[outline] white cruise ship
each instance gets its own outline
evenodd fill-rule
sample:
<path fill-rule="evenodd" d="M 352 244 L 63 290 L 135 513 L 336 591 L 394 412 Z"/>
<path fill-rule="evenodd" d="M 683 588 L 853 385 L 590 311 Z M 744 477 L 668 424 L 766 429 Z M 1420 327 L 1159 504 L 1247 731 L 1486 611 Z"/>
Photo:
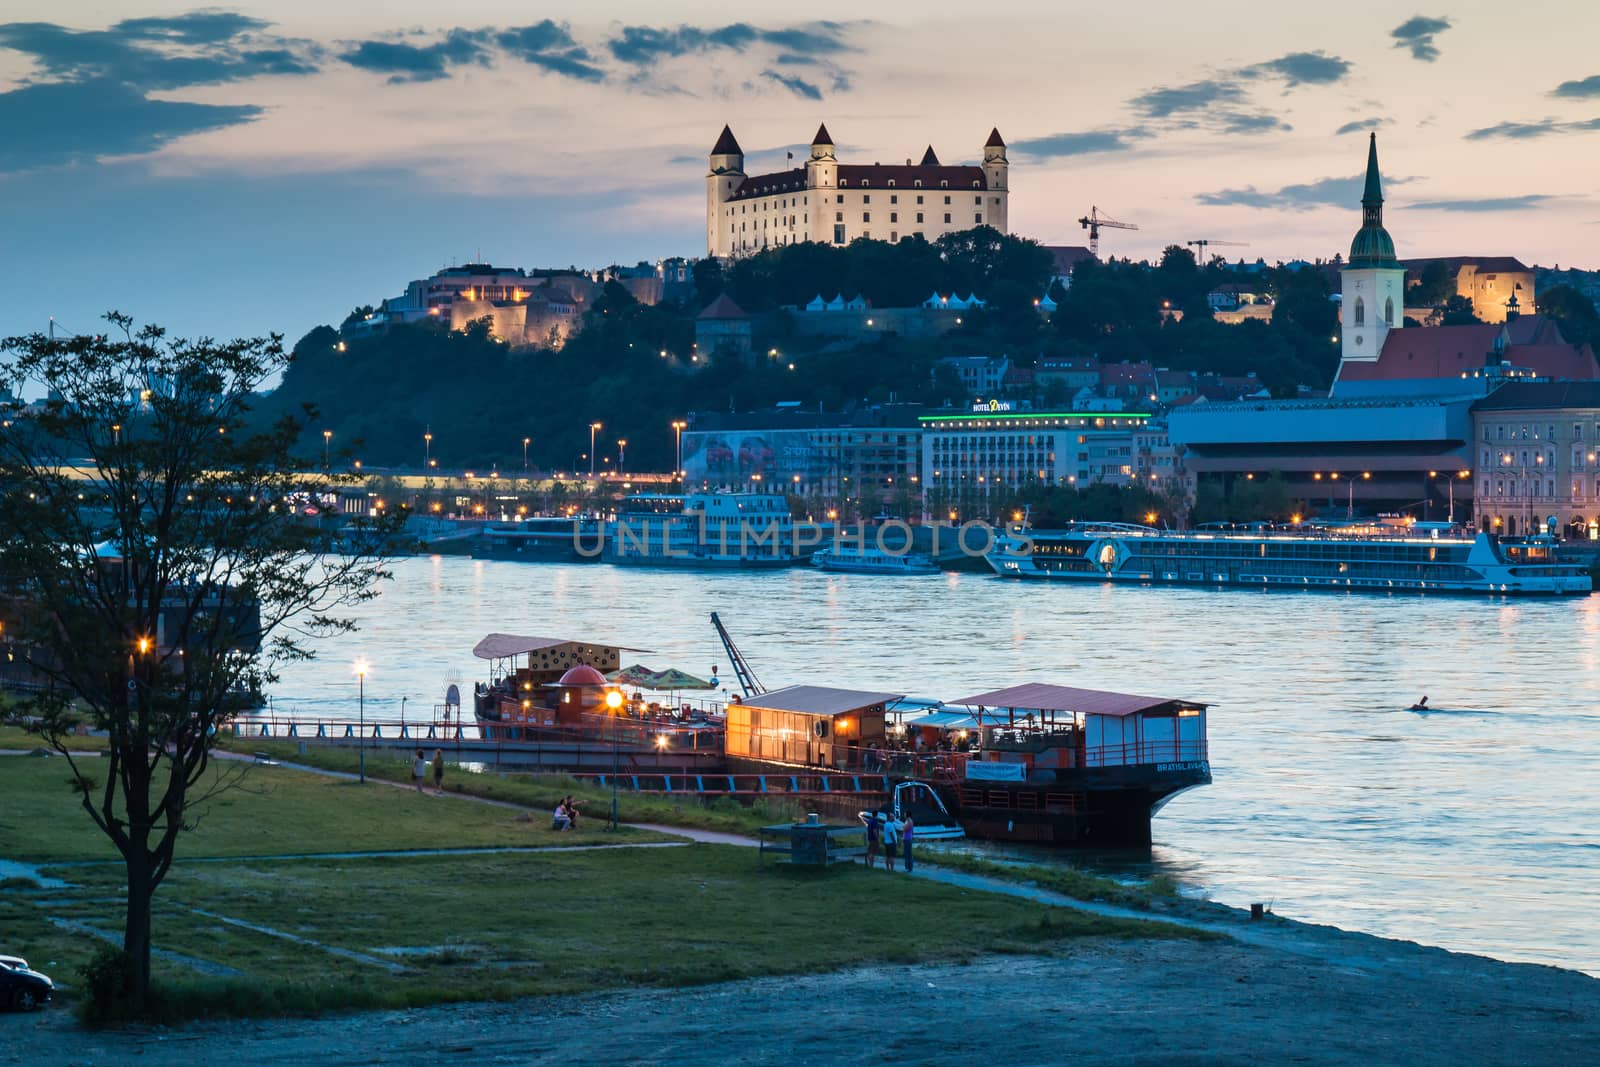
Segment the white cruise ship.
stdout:
<path fill-rule="evenodd" d="M 1590 593 L 1594 583 L 1585 567 L 1555 560 L 1555 542 L 1549 538 L 1501 539 L 1482 532 L 1473 537 L 1414 536 L 1407 533 L 1350 535 L 1336 532 L 1174 532 L 1120 524 L 1090 524 L 1057 531 L 1014 529 L 998 536 L 985 559 L 1001 578 L 1158 584 L 1198 584 L 1255 588 L 1473 593 L 1500 595 L 1573 595 Z"/>
<path fill-rule="evenodd" d="M 602 561 L 621 565 L 674 566 L 697 568 L 751 568 L 782 567 L 805 563 L 820 537 L 798 537 L 785 496 L 774 494 L 709 491 L 686 494 L 640 494 L 626 498 L 615 519 L 607 525 Z"/>

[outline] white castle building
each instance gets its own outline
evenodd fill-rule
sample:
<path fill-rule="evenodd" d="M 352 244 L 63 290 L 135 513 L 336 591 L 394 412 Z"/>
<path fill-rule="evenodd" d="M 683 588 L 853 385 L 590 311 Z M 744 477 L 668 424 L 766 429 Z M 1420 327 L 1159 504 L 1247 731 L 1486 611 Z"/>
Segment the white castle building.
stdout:
<path fill-rule="evenodd" d="M 735 257 L 805 241 L 842 245 L 861 237 L 895 242 L 915 234 L 931 241 L 944 234 L 986 225 L 1006 233 L 1008 224 L 1008 163 L 1005 143 L 995 128 L 984 145 L 982 165 L 943 166 L 929 145 L 919 164 L 841 164 L 836 158 L 834 145 L 825 125 L 818 128 L 805 166 L 780 172 L 751 176 L 744 173 L 744 153 L 727 125 L 711 151 L 707 185 L 707 251 L 710 256 Z"/>

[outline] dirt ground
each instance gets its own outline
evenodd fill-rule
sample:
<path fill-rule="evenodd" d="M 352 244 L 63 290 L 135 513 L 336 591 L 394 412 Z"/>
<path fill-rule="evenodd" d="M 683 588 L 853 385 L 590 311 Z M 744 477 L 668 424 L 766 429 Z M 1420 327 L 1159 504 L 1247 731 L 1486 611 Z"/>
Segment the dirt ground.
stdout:
<path fill-rule="evenodd" d="M 1152 941 L 1072 943 L 1053 956 L 980 957 L 969 964 L 869 967 L 839 973 L 669 990 L 645 990 L 496 1004 L 473 1004 L 315 1019 L 209 1024 L 181 1031 L 83 1032 L 65 1011 L 0 1017 L 0 1063 L 11 1064 L 367 1064 L 800 1064 L 1185 1064 L 1440 1064 L 1575 1064 L 1592 1062 L 1600 1042 L 1600 980 L 1553 968 L 1505 963 L 1315 926 L 1271 920 L 1239 929 L 1248 940 L 1226 942 Z"/>

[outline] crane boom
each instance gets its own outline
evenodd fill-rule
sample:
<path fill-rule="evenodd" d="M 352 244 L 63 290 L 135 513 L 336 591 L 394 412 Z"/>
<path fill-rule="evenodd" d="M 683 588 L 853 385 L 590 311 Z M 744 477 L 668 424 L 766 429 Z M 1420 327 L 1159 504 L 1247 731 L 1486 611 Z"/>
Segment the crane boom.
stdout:
<path fill-rule="evenodd" d="M 1077 220 L 1081 227 L 1089 231 L 1090 243 L 1089 247 L 1092 255 L 1098 256 L 1099 231 L 1103 228 L 1112 229 L 1137 230 L 1139 227 L 1135 224 L 1125 223 L 1100 214 L 1097 207 L 1092 206 L 1089 214 Z"/>
<path fill-rule="evenodd" d="M 710 620 L 720 639 L 733 667 L 737 679 L 745 697 L 757 696 L 767 691 L 756 678 L 716 612 L 711 612 Z"/>
<path fill-rule="evenodd" d="M 1207 247 L 1212 246 L 1225 246 L 1246 247 L 1249 243 L 1245 242 L 1211 239 L 1197 239 L 1184 242 L 1188 246 L 1198 248 L 1197 261 L 1204 261 Z"/>

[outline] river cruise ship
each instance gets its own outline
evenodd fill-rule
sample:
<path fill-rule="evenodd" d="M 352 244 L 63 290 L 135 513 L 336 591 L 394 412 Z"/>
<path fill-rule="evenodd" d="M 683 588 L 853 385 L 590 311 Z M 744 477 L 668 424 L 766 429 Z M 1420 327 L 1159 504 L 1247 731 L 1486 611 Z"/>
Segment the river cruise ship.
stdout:
<path fill-rule="evenodd" d="M 812 556 L 811 563 L 824 571 L 882 575 L 926 575 L 940 573 L 940 568 L 929 555 L 907 551 L 887 551 L 874 547 L 853 546 L 841 544 L 819 550 Z"/>
<path fill-rule="evenodd" d="M 1020 579 L 1130 582 L 1145 584 L 1200 584 L 1257 588 L 1470 593 L 1501 595 L 1574 595 L 1592 592 L 1592 580 L 1585 567 L 1557 561 L 1555 542 L 1548 538 L 1509 539 L 1479 532 L 1475 537 L 1415 536 L 1408 532 L 1352 534 L 1334 531 L 1175 532 L 1121 524 L 1091 524 L 1054 531 L 1014 529 L 998 536 L 984 558 L 999 577 Z"/>
<path fill-rule="evenodd" d="M 820 537 L 799 537 L 785 497 L 780 494 L 710 491 L 685 494 L 638 494 L 625 499 L 614 521 L 607 526 L 602 561 L 621 565 L 708 568 L 770 568 L 804 564 Z"/>

